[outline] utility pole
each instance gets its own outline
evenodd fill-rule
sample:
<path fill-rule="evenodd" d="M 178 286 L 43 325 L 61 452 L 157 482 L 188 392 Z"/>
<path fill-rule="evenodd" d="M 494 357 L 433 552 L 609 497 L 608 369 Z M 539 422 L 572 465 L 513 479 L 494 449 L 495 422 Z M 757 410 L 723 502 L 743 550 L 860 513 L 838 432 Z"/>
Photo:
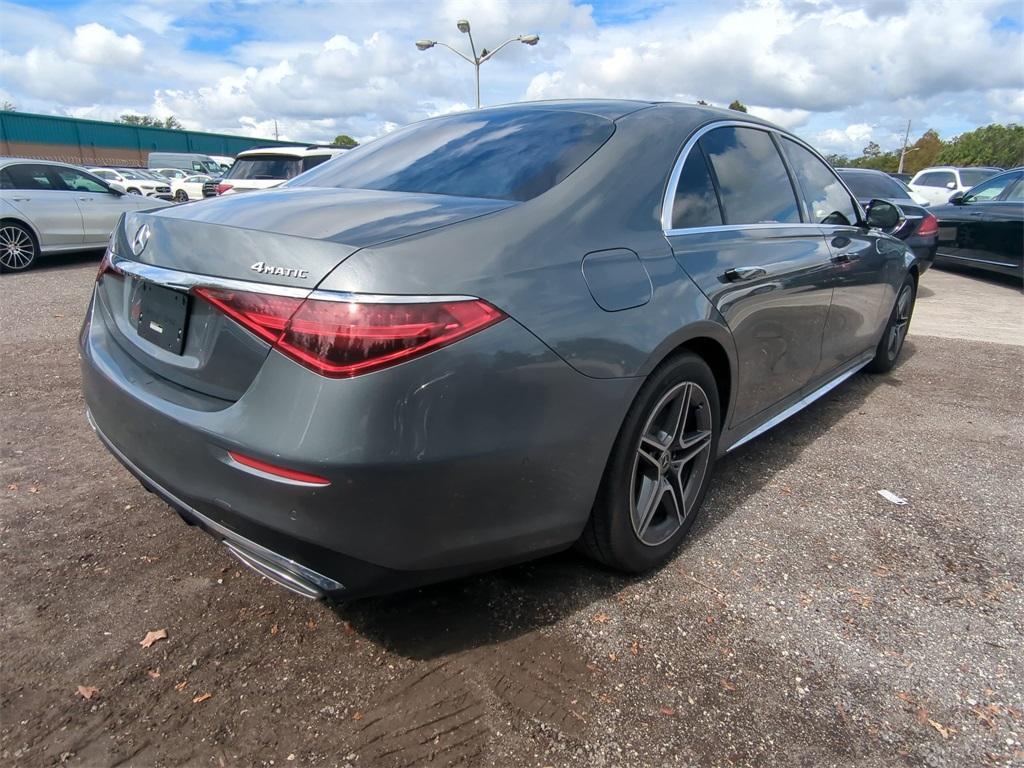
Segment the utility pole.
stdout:
<path fill-rule="evenodd" d="M 279 141 L 278 123 L 276 118 L 274 121 L 274 129 L 275 141 Z M 901 161 L 901 167 L 902 165 L 902 159 Z"/>
<path fill-rule="evenodd" d="M 903 173 L 904 167 L 904 160 L 907 153 L 907 146 L 909 138 L 909 133 L 911 125 L 911 121 L 909 119 L 908 122 L 904 140 L 901 151 L 897 173 Z"/>

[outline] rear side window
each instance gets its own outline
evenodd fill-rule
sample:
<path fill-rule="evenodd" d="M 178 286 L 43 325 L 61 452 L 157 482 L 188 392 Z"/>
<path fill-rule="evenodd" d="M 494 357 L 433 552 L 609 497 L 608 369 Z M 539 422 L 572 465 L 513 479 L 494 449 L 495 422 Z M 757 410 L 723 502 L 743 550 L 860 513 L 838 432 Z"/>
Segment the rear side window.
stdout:
<path fill-rule="evenodd" d="M 293 178 L 302 172 L 302 161 L 299 157 L 283 155 L 268 155 L 255 156 L 238 158 L 224 178 L 230 179 L 247 180 L 285 180 Z"/>
<path fill-rule="evenodd" d="M 5 188 L 21 190 L 54 190 L 63 188 L 52 174 L 50 167 L 38 164 L 15 164 L 7 167 L 4 171 L 5 176 L 4 183 Z"/>
<path fill-rule="evenodd" d="M 848 192 L 834 172 L 825 163 L 804 147 L 784 137 L 782 144 L 800 188 L 810 222 L 832 225 L 854 225 L 858 219 L 856 208 Z"/>
<path fill-rule="evenodd" d="M 991 179 L 980 184 L 971 189 L 969 193 L 965 195 L 964 202 L 983 202 L 993 200 L 1001 195 L 1005 189 L 1018 179 L 1021 178 L 1021 174 L 1008 173 Z"/>
<path fill-rule="evenodd" d="M 943 172 L 931 172 L 923 174 L 914 182 L 917 185 L 929 187 L 945 187 L 949 183 L 956 183 L 955 175 L 951 172 L 941 171 Z"/>
<path fill-rule="evenodd" d="M 302 166 L 303 172 L 311 169 L 321 164 L 330 159 L 331 155 L 315 155 L 313 156 L 308 156 L 302 159 Z"/>
<path fill-rule="evenodd" d="M 699 146 L 693 146 L 684 163 L 674 197 L 672 216 L 672 228 L 676 229 L 722 225 L 723 221 L 713 182 L 703 154 Z"/>
<path fill-rule="evenodd" d="M 838 171 L 845 183 L 859 199 L 869 199 L 873 198 L 888 199 L 905 199 L 909 197 L 908 192 L 899 181 L 884 173 Z"/>
<path fill-rule="evenodd" d="M 718 182 L 725 225 L 800 222 L 797 202 L 788 174 L 774 143 L 767 132 L 755 129 L 736 127 L 723 127 L 711 131 L 699 140 L 706 153 Z"/>
<path fill-rule="evenodd" d="M 986 169 L 966 169 L 959 171 L 960 178 L 963 186 L 969 188 L 979 184 L 984 181 L 996 175 L 998 171 Z"/>
<path fill-rule="evenodd" d="M 548 191 L 586 161 L 614 133 L 614 124 L 605 118 L 583 113 L 526 109 L 508 109 L 490 113 L 467 113 L 428 120 L 407 127 L 349 151 L 303 176 L 295 185 L 381 190 L 524 201 Z"/>

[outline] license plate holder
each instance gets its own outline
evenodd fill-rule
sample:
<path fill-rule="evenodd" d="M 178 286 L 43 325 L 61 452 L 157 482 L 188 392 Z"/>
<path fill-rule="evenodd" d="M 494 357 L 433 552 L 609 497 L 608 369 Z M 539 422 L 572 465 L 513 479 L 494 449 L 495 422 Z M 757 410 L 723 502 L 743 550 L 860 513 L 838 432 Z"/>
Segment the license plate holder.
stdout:
<path fill-rule="evenodd" d="M 137 322 L 137 332 L 141 337 L 165 350 L 180 356 L 183 352 L 188 315 L 189 299 L 188 294 L 144 281 L 139 285 L 139 314 Z"/>

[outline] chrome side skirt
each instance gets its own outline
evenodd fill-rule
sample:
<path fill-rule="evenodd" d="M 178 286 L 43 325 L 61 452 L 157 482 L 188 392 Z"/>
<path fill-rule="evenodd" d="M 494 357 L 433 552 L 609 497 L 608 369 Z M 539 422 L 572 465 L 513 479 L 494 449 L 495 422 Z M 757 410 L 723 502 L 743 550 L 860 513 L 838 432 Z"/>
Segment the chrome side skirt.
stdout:
<path fill-rule="evenodd" d="M 801 399 L 766 422 L 745 435 L 734 443 L 725 452 L 730 452 L 763 434 L 811 404 L 853 376 L 870 362 L 870 358 L 855 365 Z"/>
<path fill-rule="evenodd" d="M 86 415 L 89 424 L 108 450 L 138 478 L 145 481 L 158 495 L 177 509 L 185 512 L 198 525 L 223 543 L 234 556 L 252 570 L 297 594 L 312 599 L 324 598 L 326 592 L 336 592 L 345 589 L 342 584 L 307 567 L 254 542 L 201 514 L 145 474 L 112 443 L 97 426 L 91 413 L 87 408 Z"/>

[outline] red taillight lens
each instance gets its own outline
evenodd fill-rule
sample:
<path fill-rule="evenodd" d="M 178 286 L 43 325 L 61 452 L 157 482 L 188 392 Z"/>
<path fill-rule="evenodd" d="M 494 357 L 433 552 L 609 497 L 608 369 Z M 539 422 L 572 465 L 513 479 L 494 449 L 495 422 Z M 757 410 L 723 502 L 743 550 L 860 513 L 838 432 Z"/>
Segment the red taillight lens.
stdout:
<path fill-rule="evenodd" d="M 278 351 L 321 375 L 334 378 L 347 378 L 396 364 L 445 346 L 479 331 L 505 318 L 505 314 L 486 302 L 474 299 L 417 303 L 370 303 L 313 299 L 306 300 L 244 292 L 197 288 L 197 294 L 273 345 Z"/>
<path fill-rule="evenodd" d="M 223 183 L 218 183 L 215 188 L 216 194 L 219 195 L 233 188 L 233 184 Z"/>
<path fill-rule="evenodd" d="M 934 215 L 929 213 L 924 218 L 919 225 L 916 235 L 923 236 L 933 235 L 937 233 L 939 228 L 937 219 Z"/>
<path fill-rule="evenodd" d="M 111 245 L 108 245 L 101 260 L 96 277 L 96 282 L 99 282 L 105 274 L 123 274 L 121 270 L 113 266 L 112 262 L 113 252 Z"/>

